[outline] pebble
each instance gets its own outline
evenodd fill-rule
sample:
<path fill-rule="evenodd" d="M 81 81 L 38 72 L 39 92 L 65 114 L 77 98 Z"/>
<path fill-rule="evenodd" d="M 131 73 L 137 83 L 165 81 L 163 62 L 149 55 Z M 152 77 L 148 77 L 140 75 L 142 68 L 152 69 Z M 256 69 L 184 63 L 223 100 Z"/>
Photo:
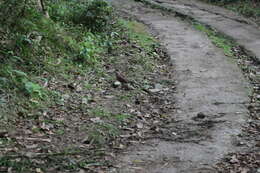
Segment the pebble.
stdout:
<path fill-rule="evenodd" d="M 117 88 L 117 87 L 121 86 L 121 82 L 117 81 L 116 80 L 113 84 L 113 87 Z"/>

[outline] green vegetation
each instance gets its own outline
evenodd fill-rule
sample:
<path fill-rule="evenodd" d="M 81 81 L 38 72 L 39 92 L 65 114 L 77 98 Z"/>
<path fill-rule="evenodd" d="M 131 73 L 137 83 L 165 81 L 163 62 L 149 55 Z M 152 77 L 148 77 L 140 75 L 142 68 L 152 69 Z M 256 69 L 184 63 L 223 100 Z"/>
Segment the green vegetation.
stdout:
<path fill-rule="evenodd" d="M 209 38 L 217 47 L 222 48 L 226 56 L 233 56 L 233 52 L 232 49 L 235 45 L 235 43 L 231 41 L 231 40 L 227 38 L 223 35 L 222 35 L 203 25 L 198 23 L 193 23 L 193 25 L 196 29 L 205 33 Z"/>
<path fill-rule="evenodd" d="M 90 1 L 86 2 L 76 1 L 59 0 L 51 3 L 48 7 L 50 12 L 50 18 L 45 17 L 34 7 L 33 2 L 24 4 L 20 1 L 12 1 L 12 3 L 2 3 L 0 8 L 5 9 L 1 14 L 0 18 L 1 26 L 0 75 L 0 84 L 1 104 L 0 115 L 1 119 L 13 119 L 17 113 L 23 114 L 25 111 L 20 109 L 25 106 L 27 111 L 33 110 L 37 107 L 40 109 L 43 105 L 48 106 L 46 103 L 50 103 L 57 94 L 44 85 L 49 84 L 53 77 L 57 80 L 70 81 L 73 76 L 68 73 L 72 72 L 76 74 L 83 74 L 96 68 L 93 68 L 101 63 L 100 55 L 108 48 L 111 39 L 111 35 L 107 27 L 113 27 L 108 22 L 113 22 L 112 9 L 105 1 Z M 7 16 L 2 16 L 10 12 L 15 12 Z M 7 107 L 12 107 L 13 113 L 7 112 L 11 110 Z M 93 25 L 88 24 L 83 21 L 90 21 Z M 11 6 L 15 9 L 8 8 L 7 7 Z M 92 14 L 86 14 L 87 12 Z M 98 33 L 94 32 L 101 31 Z"/>
<path fill-rule="evenodd" d="M 0 134 L 0 171 L 25 172 L 49 172 L 54 170 L 78 171 L 80 167 L 88 170 L 89 167 L 107 165 L 107 161 L 102 160 L 105 152 L 99 150 L 103 148 L 120 148 L 121 134 L 125 132 L 123 127 L 133 127 L 138 118 L 128 113 L 121 107 L 141 92 L 139 88 L 127 91 L 122 88 L 112 88 L 111 83 L 116 80 L 113 71 L 117 69 L 126 74 L 129 79 L 141 84 L 145 81 L 146 86 L 150 82 L 144 79 L 143 75 L 153 71 L 156 61 L 161 57 L 158 42 L 147 33 L 144 25 L 134 21 L 128 21 L 115 17 L 113 9 L 107 2 L 99 0 L 88 1 L 76 0 L 68 0 L 44 1 L 48 15 L 38 9 L 36 1 L 32 0 L 23 1 L 17 0 L 0 2 L 0 103 L 0 121 L 1 125 Z M 111 105 L 102 102 L 104 93 L 111 93 L 115 95 L 112 101 L 115 106 L 122 106 L 115 111 L 111 109 Z"/>
<path fill-rule="evenodd" d="M 253 86 L 258 84 L 259 82 L 259 78 L 256 74 L 257 74 L 258 67 L 258 61 L 254 56 L 250 56 L 246 51 L 235 42 L 231 39 L 220 33 L 216 31 L 211 28 L 209 28 L 202 24 L 195 22 L 193 22 L 193 26 L 198 30 L 206 34 L 213 44 L 220 48 L 224 51 L 225 55 L 233 58 L 230 60 L 236 60 L 241 69 L 244 73 L 245 77 L 249 79 L 249 80 Z M 259 104 L 259 99 L 256 98 L 259 92 L 256 86 L 252 88 L 248 88 L 247 93 L 248 91 L 248 95 L 252 98 L 252 104 Z M 256 112 L 257 111 L 252 110 L 251 112 L 252 116 L 255 116 Z"/>
<path fill-rule="evenodd" d="M 141 64 L 145 68 L 140 70 L 143 71 L 141 70 L 148 71 L 152 71 L 154 66 L 154 62 L 153 58 L 155 57 L 158 58 L 159 56 L 156 52 L 155 50 L 159 47 L 159 44 L 157 40 L 152 37 L 148 34 L 147 35 L 147 30 L 146 26 L 142 24 L 135 21 L 131 21 L 119 20 L 119 24 L 123 27 L 128 29 L 126 33 L 128 37 L 130 42 L 132 42 L 141 47 L 136 47 L 139 49 L 138 51 L 139 53 L 141 48 L 142 50 L 148 54 L 139 54 L 141 55 L 137 57 L 136 60 L 132 61 L 132 63 Z"/>
<path fill-rule="evenodd" d="M 239 13 L 247 17 L 249 17 L 253 19 L 258 23 L 260 24 L 260 1 L 256 0 L 202 0 L 217 5 L 218 5 Z"/>
<path fill-rule="evenodd" d="M 123 20 L 119 20 L 119 23 L 124 27 L 129 29 L 128 32 L 128 33 L 130 40 L 134 41 L 134 40 L 138 42 L 139 45 L 147 50 L 147 52 L 154 52 L 153 49 L 154 46 L 157 46 L 155 45 L 157 41 L 154 38 L 147 34 L 147 30 L 145 26 L 142 24 L 135 21 L 131 21 L 131 22 Z M 157 45 L 158 47 L 158 42 Z"/>
<path fill-rule="evenodd" d="M 108 5 L 109 4 L 105 1 L 101 0 L 87 1 L 76 1 L 60 0 L 53 3 L 52 1 L 50 4 L 50 13 L 51 17 L 54 21 L 58 21 L 71 22 L 75 24 L 80 24 L 85 26 L 91 31 L 99 31 L 97 32 L 109 30 L 108 29 L 112 26 L 110 24 L 114 21 L 112 20 L 111 19 L 113 14 L 112 11 L 112 7 Z"/>

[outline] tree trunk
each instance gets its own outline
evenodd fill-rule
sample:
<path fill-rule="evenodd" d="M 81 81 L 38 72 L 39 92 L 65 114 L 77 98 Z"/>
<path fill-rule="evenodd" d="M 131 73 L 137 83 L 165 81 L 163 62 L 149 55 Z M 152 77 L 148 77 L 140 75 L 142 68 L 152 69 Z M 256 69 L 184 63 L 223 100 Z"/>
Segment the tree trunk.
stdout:
<path fill-rule="evenodd" d="M 48 18 L 49 18 L 49 14 L 45 6 L 44 1 L 45 0 L 37 0 L 37 5 L 40 11 Z"/>

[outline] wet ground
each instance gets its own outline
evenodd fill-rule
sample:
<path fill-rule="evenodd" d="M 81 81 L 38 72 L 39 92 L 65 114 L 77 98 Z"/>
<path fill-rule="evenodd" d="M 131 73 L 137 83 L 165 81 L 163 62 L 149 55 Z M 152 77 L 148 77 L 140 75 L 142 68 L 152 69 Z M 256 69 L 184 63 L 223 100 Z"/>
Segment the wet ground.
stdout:
<path fill-rule="evenodd" d="M 217 172 L 212 166 L 221 159 L 228 153 L 242 150 L 244 146 L 237 144 L 238 136 L 242 131 L 242 126 L 245 125 L 249 116 L 249 112 L 246 106 L 250 101 L 248 95 L 251 90 L 251 86 L 244 78 L 241 70 L 231 58 L 226 57 L 221 49 L 215 47 L 207 37 L 184 22 L 174 16 L 159 10 L 152 9 L 138 2 L 122 0 L 114 0 L 114 5 L 127 15 L 132 16 L 146 24 L 158 37 L 167 50 L 175 69 L 176 86 L 177 88 L 175 93 L 171 93 L 176 100 L 177 111 L 171 115 L 174 121 L 165 128 L 161 137 L 148 140 L 144 144 L 131 147 L 123 154 L 118 156 L 118 168 L 110 171 L 126 173 L 130 172 L 151 173 L 177 173 L 181 172 L 190 173 L 210 173 Z M 256 42 L 252 43 L 253 47 L 259 43 L 259 38 L 255 36 Z"/>

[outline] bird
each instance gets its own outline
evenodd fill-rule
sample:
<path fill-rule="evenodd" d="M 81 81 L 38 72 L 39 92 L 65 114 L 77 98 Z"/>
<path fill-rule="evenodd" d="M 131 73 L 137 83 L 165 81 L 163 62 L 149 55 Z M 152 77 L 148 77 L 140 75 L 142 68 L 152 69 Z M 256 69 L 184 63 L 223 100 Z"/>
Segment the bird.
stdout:
<path fill-rule="evenodd" d="M 115 70 L 116 79 L 120 82 L 123 83 L 129 83 L 129 79 L 128 81 L 125 76 L 117 70 Z"/>

